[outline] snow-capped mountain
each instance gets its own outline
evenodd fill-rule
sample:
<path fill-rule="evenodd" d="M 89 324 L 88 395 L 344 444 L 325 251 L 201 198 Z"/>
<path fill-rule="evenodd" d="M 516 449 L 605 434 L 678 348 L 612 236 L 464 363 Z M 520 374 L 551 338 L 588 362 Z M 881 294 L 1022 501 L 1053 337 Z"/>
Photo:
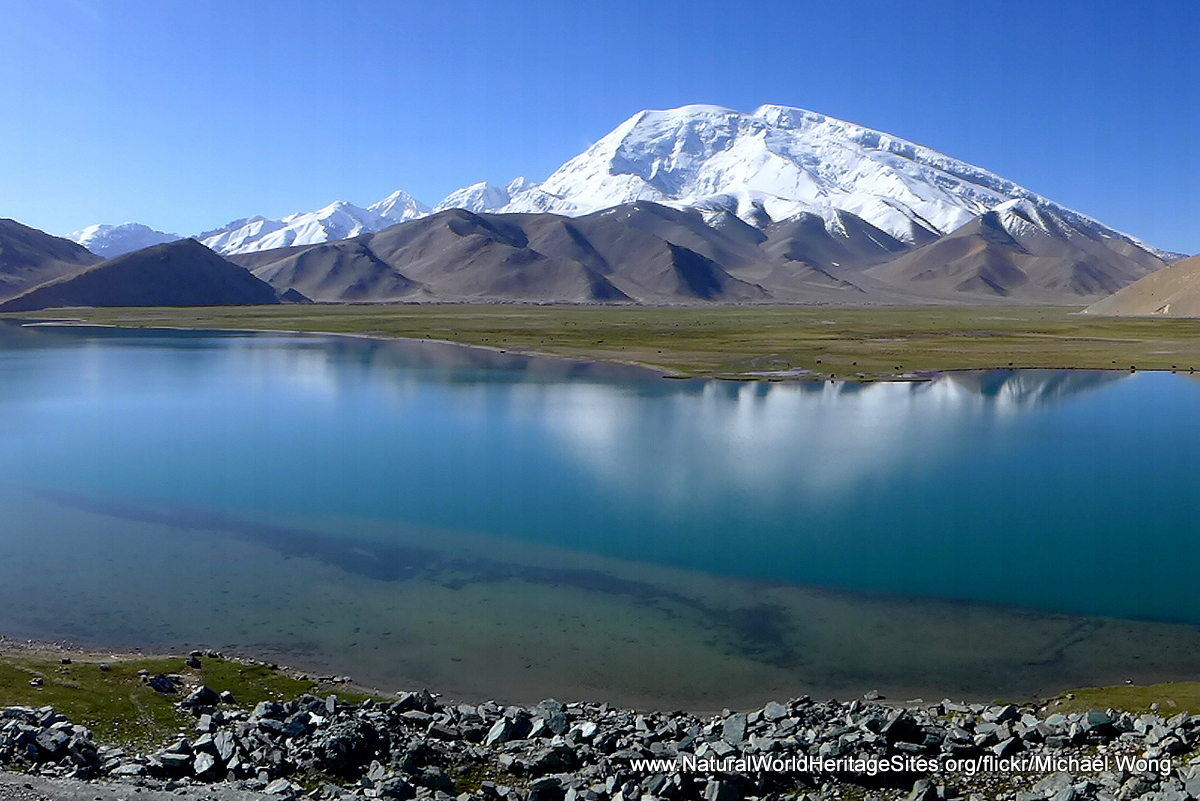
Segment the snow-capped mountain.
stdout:
<path fill-rule="evenodd" d="M 836 210 L 848 211 L 904 242 L 916 243 L 929 233 L 946 234 L 1008 200 L 1024 199 L 1098 235 L 1137 241 L 983 169 L 897 137 L 798 108 L 766 105 L 749 114 L 718 106 L 695 105 L 669 110 L 640 112 L 553 173 L 544 183 L 521 192 L 500 212 L 552 212 L 577 216 L 641 199 L 710 211 L 727 211 L 758 227 L 809 212 L 833 222 Z"/>
<path fill-rule="evenodd" d="M 119 225 L 93 225 L 71 234 L 67 237 L 98 255 L 108 258 L 155 245 L 173 242 L 182 238 L 177 234 L 161 232 L 139 223 L 126 223 Z"/>
<path fill-rule="evenodd" d="M 538 185 L 522 176 L 517 178 L 505 187 L 498 186 L 485 182 L 480 182 L 453 192 L 434 207 L 433 211 L 438 212 L 454 208 L 460 208 L 476 213 L 494 212 L 511 203 L 519 193 Z"/>
<path fill-rule="evenodd" d="M 550 212 L 575 217 L 638 201 L 652 201 L 682 209 L 697 209 L 710 225 L 722 226 L 734 216 L 764 232 L 783 222 L 810 223 L 820 217 L 832 238 L 847 239 L 846 221 L 878 231 L 881 248 L 918 247 L 956 230 L 1010 201 L 1024 201 L 1032 210 L 1013 225 L 1039 225 L 1037 213 L 1045 213 L 1085 236 L 1171 259 L 1168 255 L 986 170 L 895 136 L 797 108 L 766 104 L 749 114 L 718 106 L 694 105 L 668 110 L 639 112 L 538 184 L 521 177 L 504 187 L 481 182 L 453 192 L 434 207 L 434 213 L 458 207 L 474 213 Z M 198 236 L 204 244 L 224 255 L 324 242 L 373 232 L 430 214 L 428 206 L 399 190 L 365 209 L 339 200 L 317 211 L 296 213 L 277 221 L 259 216 L 238 220 Z"/>
<path fill-rule="evenodd" d="M 369 206 L 368 210 L 374 212 L 388 224 L 395 224 L 424 216 L 431 211 L 428 206 L 402 190 L 397 190 L 386 198 Z"/>
<path fill-rule="evenodd" d="M 428 207 L 405 192 L 398 190 L 365 209 L 344 201 L 336 201 L 317 211 L 296 213 L 277 220 L 257 216 L 233 221 L 225 226 L 199 235 L 199 241 L 221 254 L 245 253 L 281 247 L 317 244 L 374 232 L 395 224 L 418 218 L 429 213 Z"/>

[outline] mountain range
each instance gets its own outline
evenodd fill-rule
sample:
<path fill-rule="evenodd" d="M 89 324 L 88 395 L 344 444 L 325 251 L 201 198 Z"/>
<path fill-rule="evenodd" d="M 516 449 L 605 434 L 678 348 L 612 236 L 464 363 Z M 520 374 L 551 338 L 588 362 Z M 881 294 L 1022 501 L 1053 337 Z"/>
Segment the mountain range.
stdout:
<path fill-rule="evenodd" d="M 296 213 L 278 220 L 258 216 L 241 219 L 194 237 L 213 250 L 227 254 L 341 239 L 455 207 L 478 213 L 554 213 L 575 217 L 642 199 L 709 213 L 729 212 L 755 226 L 794 218 L 801 213 L 814 214 L 832 223 L 839 211 L 850 212 L 909 245 L 952 231 L 1005 201 L 1023 198 L 1091 233 L 1143 245 L 1137 240 L 1053 202 L 988 171 L 894 136 L 797 108 L 766 105 L 749 114 L 715 106 L 693 105 L 665 111 L 640 111 L 539 184 L 520 177 L 504 188 L 481 182 L 455 191 L 431 208 L 401 190 L 365 208 L 339 200 L 317 211 Z M 69 237 L 103 255 L 114 255 L 110 238 L 127 235 L 126 226 L 92 226 Z M 174 239 L 179 236 L 140 228 L 146 235 Z"/>
<path fill-rule="evenodd" d="M 431 208 L 401 190 L 365 208 L 341 201 L 276 220 L 259 216 L 239 219 L 194 239 L 275 287 L 319 301 L 480 300 L 495 299 L 585 302 L 1026 302 L 1073 303 L 1098 299 L 1161 269 L 1177 258 L 980 168 L 897 137 L 804 110 L 768 105 L 749 114 L 710 105 L 638 113 L 539 183 L 520 178 L 503 187 L 480 183 L 458 190 Z M 178 236 L 128 224 L 91 227 L 71 236 L 104 257 L 177 240 Z"/>

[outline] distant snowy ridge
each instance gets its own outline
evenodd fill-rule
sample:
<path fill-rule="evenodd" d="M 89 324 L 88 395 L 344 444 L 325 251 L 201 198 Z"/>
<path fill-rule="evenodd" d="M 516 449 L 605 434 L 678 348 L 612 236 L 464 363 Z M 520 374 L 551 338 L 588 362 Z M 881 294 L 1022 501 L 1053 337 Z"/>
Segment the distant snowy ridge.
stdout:
<path fill-rule="evenodd" d="M 152 246 L 172 242 L 181 239 L 180 235 L 158 231 L 139 223 L 126 223 L 119 225 L 93 225 L 71 234 L 67 238 L 87 248 L 95 254 L 108 258 Z"/>
<path fill-rule="evenodd" d="M 277 221 L 257 216 L 235 221 L 221 228 L 200 235 L 201 242 L 218 253 L 227 254 L 251 252 L 283 247 L 318 244 L 327 241 L 349 238 L 364 233 L 373 233 L 389 226 L 421 217 L 429 212 L 429 207 L 402 191 L 398 190 L 386 198 L 365 209 L 344 201 L 336 201 L 317 211 L 295 213 Z"/>
<path fill-rule="evenodd" d="M 476 213 L 554 213 L 575 217 L 637 201 L 651 201 L 678 208 L 697 208 L 710 223 L 730 213 L 760 229 L 810 213 L 822 217 L 831 236 L 844 235 L 845 214 L 853 214 L 904 244 L 917 245 L 951 232 L 1010 201 L 1027 201 L 1017 223 L 1046 228 L 1037 210 L 1062 219 L 1089 237 L 1120 241 L 1168 259 L 1175 255 L 1156 250 L 1083 214 L 1057 204 L 991 172 L 898 137 L 802 109 L 768 104 L 749 114 L 718 106 L 694 105 L 668 110 L 639 112 L 538 184 L 521 177 L 504 187 L 482 182 L 454 191 L 432 209 L 401 190 L 365 208 L 341 200 L 312 212 L 299 212 L 277 220 L 258 216 L 240 219 L 196 238 L 223 255 L 311 244 L 357 236 L 455 207 Z M 111 244 L 96 235 L 93 251 L 107 256 L 144 246 L 133 235 L 123 239 L 110 235 Z M 124 226 L 94 226 L 71 237 L 77 241 L 89 230 L 137 228 L 161 237 L 177 237 L 132 224 Z"/>

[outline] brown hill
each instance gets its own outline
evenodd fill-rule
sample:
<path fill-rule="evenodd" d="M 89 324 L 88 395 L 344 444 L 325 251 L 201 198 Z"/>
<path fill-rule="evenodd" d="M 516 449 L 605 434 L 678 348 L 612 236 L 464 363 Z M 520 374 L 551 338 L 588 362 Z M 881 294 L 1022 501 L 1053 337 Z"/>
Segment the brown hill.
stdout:
<path fill-rule="evenodd" d="M 1200 256 L 1194 256 L 1153 273 L 1123 288 L 1114 294 L 1095 303 L 1086 309 L 1086 313 L 1104 315 L 1157 315 L 1187 317 L 1200 317 Z"/>
<path fill-rule="evenodd" d="M 279 302 L 275 291 L 244 268 L 229 262 L 194 240 L 185 239 L 110 258 L 83 270 L 37 286 L 0 304 L 0 311 L 22 311 L 71 306 L 186 306 L 272 304 Z"/>
<path fill-rule="evenodd" d="M 349 240 L 308 247 L 237 255 L 230 257 L 279 289 L 294 288 L 316 301 L 481 300 L 501 299 L 576 302 L 735 300 L 758 300 L 770 297 L 764 289 L 731 274 L 728 267 L 741 267 L 763 257 L 754 248 L 705 225 L 698 214 L 689 215 L 649 204 L 636 205 L 577 219 L 549 214 L 478 214 L 456 208 Z"/>
<path fill-rule="evenodd" d="M 37 285 L 83 269 L 98 262 L 102 259 L 71 240 L 54 236 L 9 219 L 0 219 L 0 301 L 13 297 Z"/>

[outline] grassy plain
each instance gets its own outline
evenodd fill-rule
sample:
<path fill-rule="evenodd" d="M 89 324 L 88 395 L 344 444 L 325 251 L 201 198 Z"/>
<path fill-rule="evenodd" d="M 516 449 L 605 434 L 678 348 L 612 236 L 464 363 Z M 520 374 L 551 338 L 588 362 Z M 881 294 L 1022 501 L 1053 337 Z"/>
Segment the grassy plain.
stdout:
<path fill-rule="evenodd" d="M 685 376 L 760 377 L 776 372 L 811 378 L 882 379 L 940 371 L 994 368 L 1046 368 L 1163 370 L 1200 368 L 1200 320 L 1099 317 L 1079 314 L 1075 307 L 804 307 L 800 306 L 646 307 L 491 305 L 297 305 L 248 307 L 74 309 L 0 316 L 31 318 L 64 317 L 104 325 L 275 330 L 359 334 L 451 341 L 521 352 L 640 363 Z"/>

